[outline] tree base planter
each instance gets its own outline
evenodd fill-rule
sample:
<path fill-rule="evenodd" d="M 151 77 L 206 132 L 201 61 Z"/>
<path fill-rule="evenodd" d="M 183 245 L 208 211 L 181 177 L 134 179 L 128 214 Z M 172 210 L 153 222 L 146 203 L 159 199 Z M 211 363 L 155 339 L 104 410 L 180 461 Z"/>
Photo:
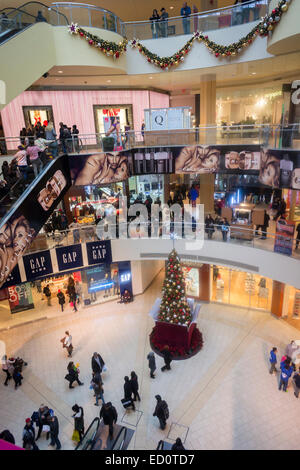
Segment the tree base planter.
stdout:
<path fill-rule="evenodd" d="M 172 355 L 173 360 L 183 360 L 188 359 L 197 354 L 203 348 L 203 340 L 202 335 L 195 323 L 192 323 L 188 329 L 186 327 L 163 322 L 156 322 L 156 325 L 153 329 L 150 335 L 150 346 L 155 353 L 162 356 L 162 350 L 167 344 Z"/>
<path fill-rule="evenodd" d="M 160 309 L 161 299 L 157 298 L 150 312 L 150 316 L 155 320 L 155 326 L 150 335 L 150 345 L 153 351 L 159 355 L 163 355 L 160 353 L 167 344 L 174 360 L 181 360 L 190 358 L 199 352 L 203 346 L 203 340 L 202 335 L 197 326 L 197 319 L 201 306 L 194 303 L 194 299 L 187 299 L 192 313 L 192 321 L 189 326 L 160 321 L 157 319 Z"/>

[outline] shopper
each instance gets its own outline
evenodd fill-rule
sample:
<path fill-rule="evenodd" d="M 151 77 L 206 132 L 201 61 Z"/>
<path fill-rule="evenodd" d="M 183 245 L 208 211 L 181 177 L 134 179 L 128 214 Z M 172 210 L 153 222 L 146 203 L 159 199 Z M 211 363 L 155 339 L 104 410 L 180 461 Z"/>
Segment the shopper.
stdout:
<path fill-rule="evenodd" d="M 276 366 L 277 360 L 277 355 L 276 357 L 277 350 L 276 346 L 275 348 L 274 346 L 270 352 L 270 357 L 269 359 L 271 366 L 269 373 L 270 371 L 270 374 L 273 374 L 274 371 L 277 372 Z"/>
<path fill-rule="evenodd" d="M 7 430 L 3 430 L 0 434 L 0 439 L 4 441 L 8 442 L 14 445 L 15 445 L 15 439 L 11 432 L 10 431 L 6 429 Z"/>
<path fill-rule="evenodd" d="M 171 449 L 172 451 L 177 450 L 175 451 L 185 450 L 185 449 L 180 438 L 177 438 L 175 442 L 172 446 Z"/>
<path fill-rule="evenodd" d="M 77 313 L 77 305 L 76 307 L 77 298 L 75 284 L 74 279 L 71 277 L 69 277 L 67 289 L 67 292 L 69 296 L 69 300 L 72 308 L 73 305 L 73 311 L 76 311 Z"/>
<path fill-rule="evenodd" d="M 134 401 L 139 400 L 137 401 L 141 401 L 140 396 L 138 392 L 139 389 L 138 378 L 135 372 L 133 370 L 130 375 L 131 375 L 130 382 L 133 395 L 134 395 L 133 400 Z"/>
<path fill-rule="evenodd" d="M 19 145 L 21 146 L 18 146 L 18 152 L 15 154 L 14 159 L 21 174 L 25 182 L 27 181 L 28 166 L 27 161 L 27 154 L 26 149 L 23 145 Z"/>
<path fill-rule="evenodd" d="M 50 410 L 47 405 L 41 404 L 38 411 L 33 413 L 32 417 L 31 418 L 38 428 L 38 434 L 36 440 L 40 438 L 43 428 L 44 425 L 48 425 L 48 418 L 50 415 Z M 47 433 L 47 440 L 49 436 Z"/>
<path fill-rule="evenodd" d="M 131 385 L 131 383 L 128 376 L 125 376 L 124 379 L 124 401 L 126 402 L 130 402 L 133 411 L 135 411 L 135 406 L 132 399 L 132 395 L 133 391 Z M 129 404 L 128 406 L 130 406 Z"/>
<path fill-rule="evenodd" d="M 208 214 L 208 215 L 205 219 L 205 232 L 207 233 L 208 237 L 208 239 L 212 239 L 213 234 L 215 230 L 214 229 L 214 220 L 211 215 L 212 214 Z"/>
<path fill-rule="evenodd" d="M 57 295 L 59 304 L 61 307 L 62 312 L 64 311 L 65 297 L 64 293 L 59 290 L 58 289 L 58 293 Z"/>
<path fill-rule="evenodd" d="M 300 366 L 299 368 L 299 372 L 296 372 L 293 377 L 294 391 L 295 389 L 294 394 L 297 399 L 299 397 L 300 385 Z"/>
<path fill-rule="evenodd" d="M 161 12 L 160 21 L 160 37 L 167 37 L 168 35 L 168 18 L 169 16 L 167 12 L 164 7 L 159 11 Z"/>
<path fill-rule="evenodd" d="M 161 371 L 169 370 L 171 369 L 170 365 L 172 361 L 172 356 L 168 345 L 165 345 L 162 351 L 163 359 L 164 357 L 165 367 L 164 365 L 161 369 Z"/>
<path fill-rule="evenodd" d="M 76 403 L 72 408 L 72 410 L 74 413 L 72 417 L 74 418 L 74 430 L 78 432 L 79 434 L 80 441 L 81 441 L 84 434 L 84 411 L 82 407 L 79 407 Z"/>
<path fill-rule="evenodd" d="M 101 374 L 105 365 L 105 363 L 103 359 L 99 353 L 95 352 L 93 355 L 91 362 L 91 364 L 92 370 L 94 374 L 98 373 Z"/>
<path fill-rule="evenodd" d="M 45 129 L 45 133 L 46 139 L 47 141 L 51 141 L 51 143 L 49 143 L 49 149 L 54 157 L 57 157 L 58 155 L 58 151 L 57 134 L 54 127 L 52 122 L 50 121 Z"/>
<path fill-rule="evenodd" d="M 22 385 L 23 376 L 22 375 L 19 367 L 15 367 L 12 376 L 15 383 L 15 390 L 20 386 Z"/>
<path fill-rule="evenodd" d="M 51 306 L 51 291 L 48 283 L 44 288 L 43 290 L 43 294 L 46 296 L 47 300 L 47 305 L 50 306 Z"/>
<path fill-rule="evenodd" d="M 43 165 L 42 161 L 40 157 L 40 149 L 38 146 L 34 145 L 34 142 L 32 138 L 29 139 L 29 144 L 26 150 L 26 153 L 29 157 L 31 165 L 32 165 L 35 177 L 37 177 L 40 172 L 42 171 Z"/>
<path fill-rule="evenodd" d="M 68 357 L 70 357 L 72 356 L 73 348 L 72 341 L 72 337 L 69 332 L 70 331 L 66 331 L 65 333 L 65 337 L 61 339 L 62 345 L 63 343 L 63 348 L 66 348 L 68 353 Z"/>
<path fill-rule="evenodd" d="M 73 152 L 78 152 L 79 150 L 79 141 L 78 134 L 79 136 L 79 131 L 76 125 L 75 124 L 72 126 L 72 130 L 71 132 L 72 136 Z"/>
<path fill-rule="evenodd" d="M 224 220 L 221 227 L 222 235 L 224 243 L 225 242 L 227 242 L 228 235 L 229 231 L 230 225 L 227 219 L 228 218 L 224 218 Z"/>
<path fill-rule="evenodd" d="M 91 382 L 91 386 L 94 391 L 94 393 L 96 400 L 95 406 L 99 406 L 99 399 L 101 399 L 103 405 L 104 404 L 105 404 L 104 396 L 104 392 L 102 379 L 100 373 L 96 373 L 92 375 L 94 376 L 93 377 Z"/>
<path fill-rule="evenodd" d="M 5 354 L 2 358 L 2 369 L 3 371 L 6 375 L 6 379 L 4 383 L 5 387 L 6 386 L 8 385 L 8 381 L 11 380 L 12 376 L 11 372 L 13 372 L 13 368 L 12 364 L 8 359 L 6 355 Z"/>
<path fill-rule="evenodd" d="M 288 381 L 291 376 L 293 372 L 293 368 L 291 364 L 291 362 L 289 358 L 288 358 L 283 362 L 281 364 L 281 373 L 280 378 L 279 389 L 280 391 L 282 387 L 284 392 L 287 392 Z"/>
<path fill-rule="evenodd" d="M 113 424 L 116 424 L 118 416 L 115 408 L 110 401 L 107 403 L 103 404 L 101 409 L 100 412 L 100 419 L 103 418 L 103 420 L 104 424 L 109 426 L 109 436 L 111 440 L 113 437 Z"/>
<path fill-rule="evenodd" d="M 300 242 L 300 223 L 298 223 L 296 230 L 296 247 L 295 247 L 297 250 Z"/>
<path fill-rule="evenodd" d="M 48 419 L 48 424 L 50 428 L 50 433 L 51 441 L 49 445 L 50 446 L 54 447 L 52 446 L 56 445 L 56 450 L 60 450 L 61 448 L 61 444 L 58 437 L 59 435 L 59 424 L 58 420 L 56 416 L 49 416 Z"/>
<path fill-rule="evenodd" d="M 35 442 L 35 430 L 32 422 L 30 418 L 27 418 L 25 422 L 25 426 L 24 426 L 22 438 L 23 440 L 23 449 L 28 448 L 29 445 L 32 450 L 39 450 L 39 449 Z"/>
<path fill-rule="evenodd" d="M 159 419 L 160 427 L 163 431 L 164 430 L 166 426 L 166 422 L 169 417 L 169 410 L 166 401 L 162 400 L 161 396 L 160 395 L 156 395 L 155 397 L 157 401 L 157 403 L 154 411 L 153 416 L 155 416 Z"/>
<path fill-rule="evenodd" d="M 152 38 L 158 38 L 159 25 L 160 17 L 158 13 L 157 9 L 154 9 L 152 15 L 149 19 L 151 22 Z"/>
<path fill-rule="evenodd" d="M 36 22 L 47 22 L 47 19 L 43 16 L 42 11 L 38 11 L 37 17 L 36 18 Z"/>
<path fill-rule="evenodd" d="M 67 367 L 68 373 L 65 377 L 66 380 L 69 381 L 69 389 L 73 389 L 74 388 L 73 385 L 74 382 L 77 382 L 79 386 L 85 385 L 79 380 L 79 372 L 80 374 L 79 368 L 75 366 L 74 362 L 70 362 Z"/>
<path fill-rule="evenodd" d="M 185 2 L 184 1 L 183 6 L 181 9 L 180 16 L 184 17 L 182 21 L 184 34 L 190 34 L 190 20 L 189 18 L 191 14 L 191 9 L 187 4 L 187 2 Z"/>
<path fill-rule="evenodd" d="M 152 351 L 148 354 L 147 358 L 148 360 L 148 364 L 150 371 L 150 376 L 151 378 L 155 378 L 154 371 L 155 373 L 156 367 L 156 362 L 154 353 Z"/>
<path fill-rule="evenodd" d="M 292 340 L 287 346 L 285 351 L 287 356 L 292 359 L 296 352 L 300 349 L 298 345 L 296 344 L 294 340 Z"/>

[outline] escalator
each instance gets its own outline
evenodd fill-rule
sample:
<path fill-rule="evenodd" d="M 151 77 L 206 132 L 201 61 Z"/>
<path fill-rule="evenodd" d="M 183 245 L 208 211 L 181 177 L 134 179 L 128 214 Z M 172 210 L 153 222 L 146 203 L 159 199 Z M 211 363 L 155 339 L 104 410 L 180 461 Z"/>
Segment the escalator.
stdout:
<path fill-rule="evenodd" d="M 42 171 L 25 190 L 17 200 L 11 199 L 7 200 L 5 208 L 7 212 L 0 221 L 0 289 L 5 287 L 5 284 L 13 270 L 17 269 L 18 259 L 22 257 L 27 248 L 33 241 L 51 214 L 63 198 L 71 185 L 71 181 L 68 157 L 66 154 L 61 157 L 51 160 Z"/>
<path fill-rule="evenodd" d="M 61 25 L 66 26 L 69 24 L 68 19 L 65 15 L 57 11 L 55 7 L 49 7 L 40 2 L 28 2 L 17 8 L 5 8 L 0 11 L 0 63 L 6 66 L 0 68 L 0 108 L 7 104 L 31 85 L 55 65 L 56 59 L 53 26 Z M 2 96 L 1 84 L 5 86 L 4 96 Z M 47 54 L 41 45 L 41 44 L 47 45 Z M 40 19 L 36 18 L 40 15 Z"/>
<path fill-rule="evenodd" d="M 84 435 L 82 439 L 78 444 L 74 450 L 116 450 L 126 450 L 132 436 L 128 439 L 130 432 L 125 426 L 115 425 L 114 428 L 116 436 L 111 440 L 108 436 L 108 426 L 105 426 L 103 422 L 99 418 L 95 418 Z"/>

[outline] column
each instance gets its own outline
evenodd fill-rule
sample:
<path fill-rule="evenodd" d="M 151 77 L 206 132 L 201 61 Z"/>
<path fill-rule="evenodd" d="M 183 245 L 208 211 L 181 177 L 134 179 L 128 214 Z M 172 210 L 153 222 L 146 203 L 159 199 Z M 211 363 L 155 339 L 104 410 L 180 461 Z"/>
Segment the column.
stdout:
<path fill-rule="evenodd" d="M 214 197 L 215 175 L 213 174 L 201 174 L 200 176 L 199 174 L 200 184 L 200 204 L 204 204 L 204 209 L 205 215 L 210 213 L 210 214 L 214 213 Z"/>
<path fill-rule="evenodd" d="M 282 283 L 278 281 L 273 281 L 273 290 L 271 308 L 271 313 L 277 316 L 278 317 L 282 317 L 283 309 L 284 292 L 285 284 Z"/>
<path fill-rule="evenodd" d="M 200 90 L 200 127 L 203 127 L 212 125 L 216 125 L 216 76 L 213 74 L 208 74 L 201 77 Z M 205 144 L 216 144 L 216 139 L 215 141 L 216 135 L 214 128 L 213 130 L 200 131 L 200 143 Z"/>
<path fill-rule="evenodd" d="M 291 189 L 290 211 L 289 209 L 289 219 L 290 221 L 294 221 L 295 219 L 295 211 L 296 205 L 297 191 Z"/>

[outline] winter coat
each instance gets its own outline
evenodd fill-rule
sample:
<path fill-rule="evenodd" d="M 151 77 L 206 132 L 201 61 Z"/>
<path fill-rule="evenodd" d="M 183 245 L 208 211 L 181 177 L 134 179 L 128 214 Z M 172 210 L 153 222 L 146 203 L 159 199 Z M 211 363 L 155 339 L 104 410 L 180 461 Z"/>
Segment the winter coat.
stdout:
<path fill-rule="evenodd" d="M 54 436 L 58 436 L 59 432 L 59 425 L 58 420 L 56 416 L 52 417 L 50 422 L 49 423 L 50 429 L 50 433 Z M 54 419 L 54 421 L 51 420 Z"/>
<path fill-rule="evenodd" d="M 287 368 L 283 365 L 281 368 L 281 374 L 280 379 L 284 382 L 288 382 L 289 379 L 293 371 L 293 367 L 291 366 L 288 368 Z"/>
<path fill-rule="evenodd" d="M 130 381 L 128 381 L 124 383 L 124 397 L 126 400 L 130 400 L 132 396 L 132 391 L 133 393 L 132 387 Z"/>
<path fill-rule="evenodd" d="M 169 350 L 164 350 L 162 353 L 165 363 L 166 364 L 170 364 L 172 360 L 172 356 Z"/>
<path fill-rule="evenodd" d="M 84 430 L 84 415 L 83 408 L 81 407 L 79 407 L 80 413 L 80 416 L 76 416 L 79 412 L 74 416 L 74 429 L 78 431 L 83 432 Z"/>
<path fill-rule="evenodd" d="M 134 378 L 131 378 L 130 381 L 132 392 L 134 393 L 138 392 L 139 388 L 138 382 L 138 378 L 135 374 Z"/>
<path fill-rule="evenodd" d="M 165 402 L 164 400 L 160 400 L 159 402 L 158 400 L 153 416 L 159 417 L 157 418 L 161 419 L 166 419 L 165 414 L 164 407 Z"/>
<path fill-rule="evenodd" d="M 100 413 L 100 418 L 103 418 L 104 424 L 107 425 L 108 425 L 112 424 L 117 421 L 117 417 L 118 417 L 116 409 L 112 405 L 109 401 L 110 408 L 106 409 L 104 404 L 102 407 Z"/>
<path fill-rule="evenodd" d="M 277 363 L 277 359 L 276 354 L 273 350 L 271 350 L 270 355 L 270 359 L 269 359 L 271 364 L 275 363 L 275 364 Z"/>
<path fill-rule="evenodd" d="M 29 444 L 33 444 L 35 440 L 35 432 L 34 428 L 32 424 L 30 424 L 30 426 L 25 425 L 23 431 L 23 437 L 22 435 L 23 441 L 23 446 L 25 449 L 25 445 L 29 443 Z"/>
<path fill-rule="evenodd" d="M 61 292 L 57 294 L 58 300 L 60 305 L 63 305 L 65 302 L 65 295 Z"/>
<path fill-rule="evenodd" d="M 147 357 L 148 361 L 149 368 L 151 371 L 155 371 L 156 369 L 156 364 L 155 357 L 153 353 L 149 353 Z"/>
<path fill-rule="evenodd" d="M 98 354 L 98 358 L 100 363 L 100 367 L 93 355 L 91 362 L 92 371 L 95 373 L 101 373 L 104 365 L 105 365 L 104 361 L 100 354 Z"/>

